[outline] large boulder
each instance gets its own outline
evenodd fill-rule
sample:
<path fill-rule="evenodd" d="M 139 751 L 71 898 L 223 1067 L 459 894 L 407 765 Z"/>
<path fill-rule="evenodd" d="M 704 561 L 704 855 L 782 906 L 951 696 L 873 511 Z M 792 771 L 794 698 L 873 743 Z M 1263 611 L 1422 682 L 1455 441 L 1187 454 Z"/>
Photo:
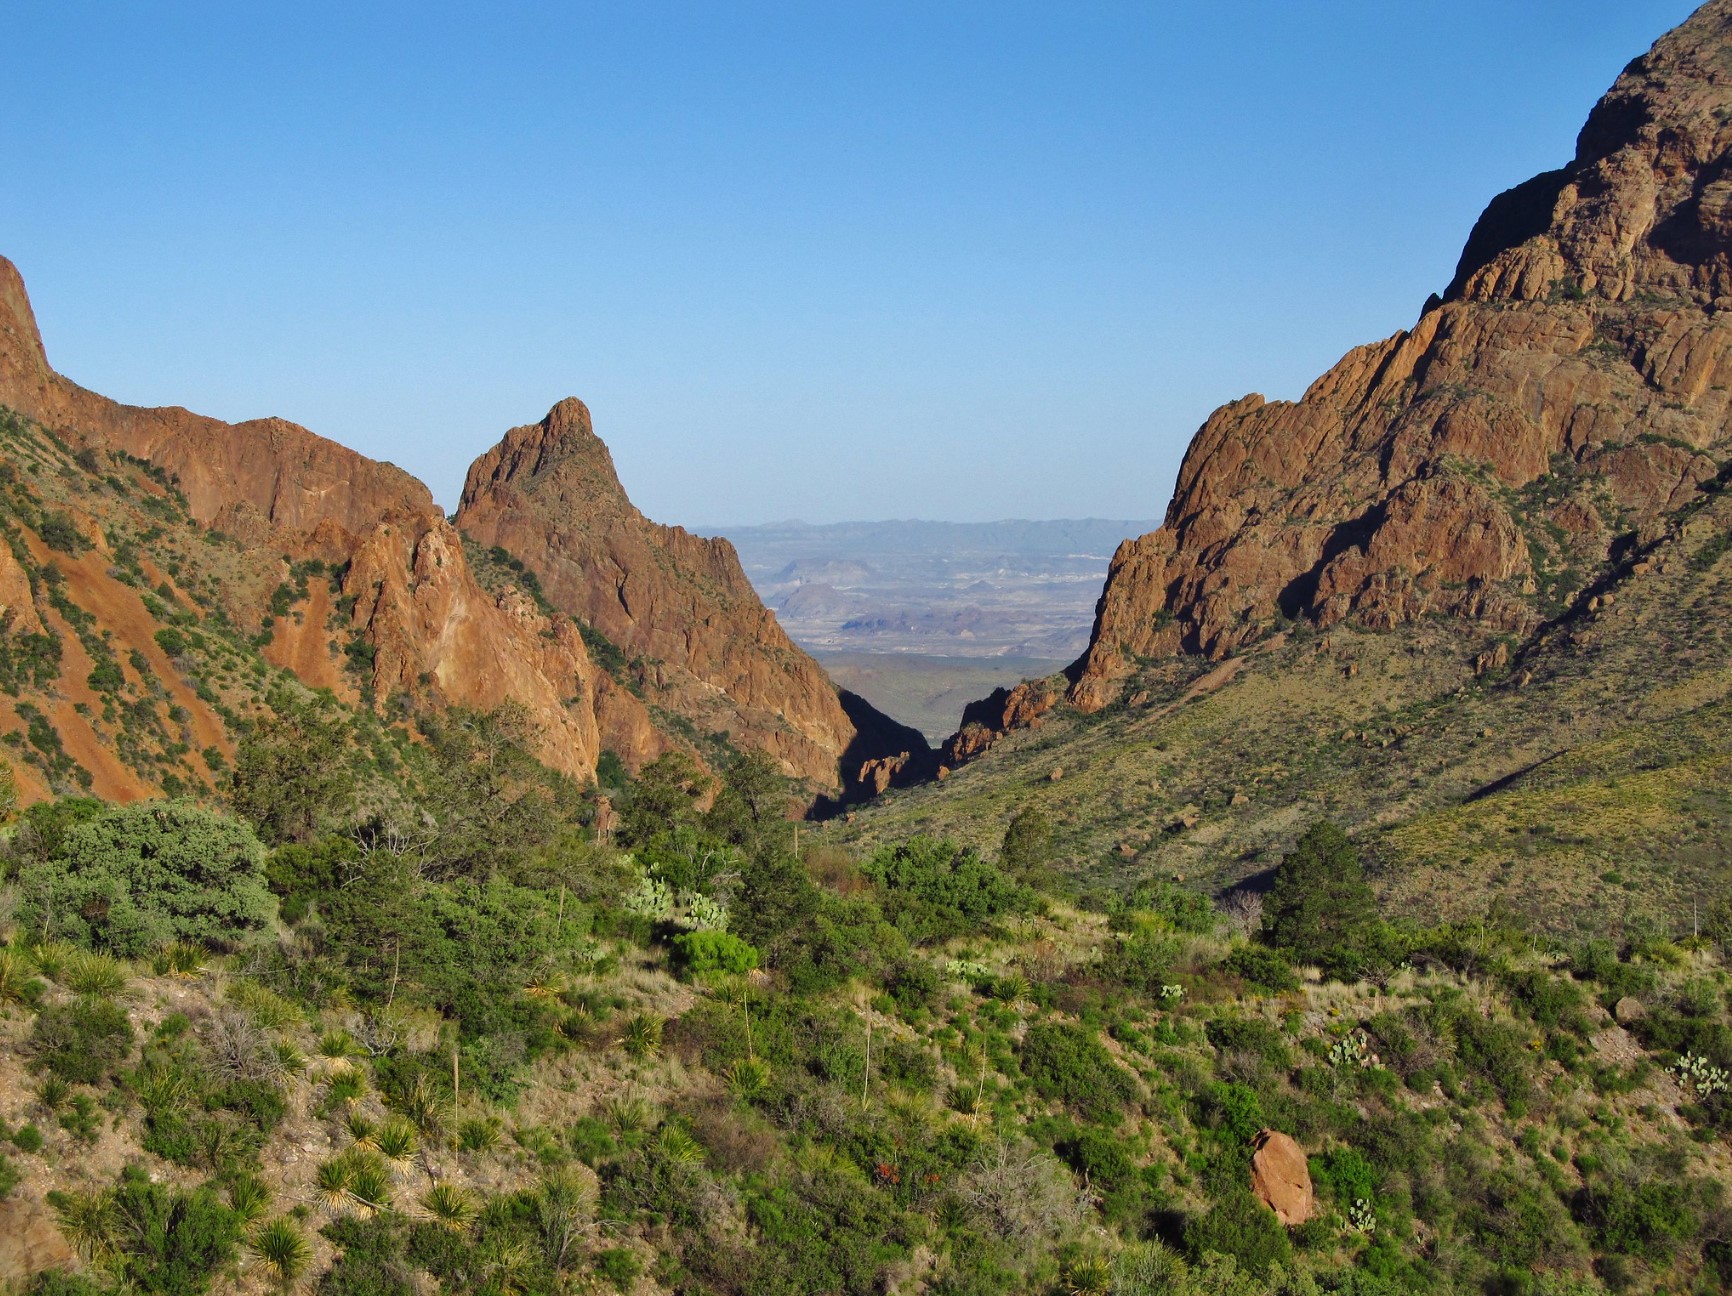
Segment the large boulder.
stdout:
<path fill-rule="evenodd" d="M 22 1290 L 34 1275 L 51 1270 L 72 1268 L 77 1258 L 56 1226 L 50 1213 L 41 1203 L 16 1195 L 0 1204 L 0 1290 Z"/>
<path fill-rule="evenodd" d="M 1254 1137 L 1251 1176 L 1252 1191 L 1272 1210 L 1283 1225 L 1292 1227 L 1308 1221 L 1314 1212 L 1314 1196 L 1306 1155 L 1293 1138 L 1278 1131 L 1264 1128 Z"/>

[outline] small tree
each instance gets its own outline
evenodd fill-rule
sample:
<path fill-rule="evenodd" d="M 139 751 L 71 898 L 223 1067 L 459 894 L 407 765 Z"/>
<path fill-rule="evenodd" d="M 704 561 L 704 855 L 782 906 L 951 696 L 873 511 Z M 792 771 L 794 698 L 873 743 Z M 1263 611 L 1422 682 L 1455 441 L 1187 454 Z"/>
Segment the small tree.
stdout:
<path fill-rule="evenodd" d="M 1008 823 L 1001 847 L 1000 864 L 1005 871 L 1019 879 L 1030 880 L 1040 875 L 1051 861 L 1053 850 L 1053 828 L 1047 816 L 1038 808 L 1030 806 L 1018 810 Z"/>
<path fill-rule="evenodd" d="M 25 866 L 20 875 L 20 918 L 25 929 L 40 936 L 70 939 L 123 956 L 135 956 L 179 939 L 216 945 L 238 943 L 270 927 L 277 906 L 266 885 L 263 848 L 248 826 L 188 801 L 154 801 L 114 807 L 70 829 L 53 857 Z"/>
<path fill-rule="evenodd" d="M 348 723 L 335 699 L 324 693 L 301 698 L 284 688 L 270 698 L 273 715 L 257 720 L 237 748 L 232 779 L 234 808 L 270 843 L 305 842 L 337 825 L 353 810 L 355 781 L 348 767 Z"/>
<path fill-rule="evenodd" d="M 1378 921 L 1373 893 L 1366 880 L 1357 851 L 1341 829 L 1326 821 L 1313 825 L 1282 861 L 1264 907 L 1264 932 L 1271 944 L 1289 951 L 1300 962 L 1313 963 L 1335 972 L 1358 970 L 1377 943 Z"/>

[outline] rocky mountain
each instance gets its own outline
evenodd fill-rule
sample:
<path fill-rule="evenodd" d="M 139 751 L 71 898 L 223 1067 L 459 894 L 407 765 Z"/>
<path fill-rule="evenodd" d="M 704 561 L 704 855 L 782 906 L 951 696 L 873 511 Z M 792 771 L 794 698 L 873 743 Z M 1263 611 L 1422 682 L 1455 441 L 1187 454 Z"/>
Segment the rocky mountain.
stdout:
<path fill-rule="evenodd" d="M 1120 546 L 1112 561 L 1087 651 L 1065 677 L 1003 692 L 977 706 L 948 760 L 981 751 L 1002 730 L 1037 719 L 1064 699 L 1088 712 L 1116 698 L 1139 661 L 1180 653 L 1221 660 L 1289 624 L 1383 629 L 1441 615 L 1518 642 L 1583 605 L 1624 558 L 1653 543 L 1668 518 L 1720 474 L 1732 432 L 1732 27 L 1732 2 L 1713 0 L 1630 65 L 1590 114 L 1571 162 L 1494 198 L 1470 234 L 1453 279 L 1412 328 L 1349 353 L 1294 403 L 1248 396 L 1217 409 L 1190 444 L 1162 527 Z"/>
<path fill-rule="evenodd" d="M 860 699 L 846 703 L 815 661 L 794 645 L 748 583 L 732 544 L 648 521 L 629 501 L 585 405 L 574 399 L 558 403 L 541 422 L 514 429 L 470 467 L 456 521 L 465 534 L 514 554 L 534 573 L 551 604 L 606 638 L 631 660 L 652 704 L 678 714 L 704 731 L 771 752 L 796 776 L 835 786 L 838 770 L 852 774 L 866 760 L 927 747 L 922 737 L 879 715 Z"/>
<path fill-rule="evenodd" d="M 184 410 L 130 408 L 79 387 L 50 368 L 20 275 L 0 259 L 0 405 L 4 410 L 5 557 L 0 558 L 0 673 L 6 676 L 0 723 L 21 754 L 26 795 L 79 786 L 113 798 L 218 781 L 238 723 L 263 695 L 272 669 L 393 715 L 423 706 L 523 704 L 540 735 L 541 759 L 577 777 L 592 774 L 604 749 L 633 765 L 723 727 L 741 744 L 763 743 L 801 777 L 826 790 L 841 784 L 844 752 L 924 749 L 924 742 L 857 706 L 857 725 L 817 666 L 781 639 L 721 545 L 650 526 L 630 506 L 608 468 L 605 489 L 569 502 L 606 511 L 615 564 L 598 575 L 614 608 L 635 600 L 653 634 L 591 608 L 569 578 L 551 583 L 586 625 L 537 598 L 531 582 L 477 554 L 415 478 L 277 418 L 229 425 Z M 555 440 L 588 419 L 579 403 L 566 402 L 541 426 Z M 650 689 L 607 639 L 615 637 L 638 656 Z M 628 515 L 643 528 L 627 546 L 614 522 Z M 475 511 L 495 544 L 507 531 Z"/>

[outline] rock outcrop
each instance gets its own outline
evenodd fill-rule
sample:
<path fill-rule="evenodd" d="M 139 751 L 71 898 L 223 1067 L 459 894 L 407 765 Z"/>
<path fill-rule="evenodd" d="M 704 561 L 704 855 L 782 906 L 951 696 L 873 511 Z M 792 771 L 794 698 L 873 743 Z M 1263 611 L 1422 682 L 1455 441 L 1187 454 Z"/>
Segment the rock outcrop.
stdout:
<path fill-rule="evenodd" d="M 380 703 L 399 693 L 421 702 L 491 707 L 510 699 L 526 705 L 541 736 L 539 754 L 549 764 L 579 777 L 593 773 L 601 748 L 610 745 L 635 764 L 668 746 L 642 703 L 595 666 L 574 624 L 545 616 L 519 590 L 490 593 L 479 584 L 464 555 L 462 541 L 421 482 L 395 466 L 370 459 L 282 419 L 265 419 L 230 425 L 176 408 L 148 409 L 123 405 L 79 387 L 50 368 L 21 279 L 12 263 L 0 258 L 0 403 L 44 425 L 72 446 L 129 454 L 162 469 L 181 491 L 192 519 L 252 549 L 296 559 L 318 557 L 340 573 L 341 613 L 304 618 L 297 639 L 272 656 L 280 665 L 299 670 L 314 687 L 333 684 L 331 663 L 351 642 L 365 646 L 366 684 Z M 32 627 L 35 610 L 16 597 L 21 574 L 0 566 L 0 602 L 15 604 L 14 625 Z M 238 607 L 236 618 L 256 623 L 264 609 Z"/>
<path fill-rule="evenodd" d="M 1310 1220 L 1314 1210 L 1314 1194 L 1305 1153 L 1291 1137 L 1279 1131 L 1264 1128 L 1254 1138 L 1250 1188 L 1268 1206 L 1284 1226 L 1293 1227 Z"/>
<path fill-rule="evenodd" d="M 552 606 L 581 619 L 637 662 L 637 675 L 649 698 L 709 731 L 774 754 L 791 774 L 834 789 L 874 760 L 927 751 L 919 734 L 886 721 L 855 698 L 854 716 L 817 663 L 793 644 L 747 581 L 731 543 L 648 521 L 630 502 L 582 401 L 567 398 L 538 423 L 516 428 L 470 468 L 457 517 L 457 526 L 481 545 L 503 547 L 533 571 Z"/>
<path fill-rule="evenodd" d="M 1732 407 L 1732 1 L 1713 0 L 1630 65 L 1587 119 L 1572 162 L 1497 197 L 1473 229 L 1453 280 L 1412 329 L 1351 352 L 1295 402 L 1269 402 L 1254 394 L 1216 410 L 1190 445 L 1162 528 L 1122 545 L 1112 563 L 1087 653 L 1074 670 L 1070 700 L 1088 710 L 1108 701 L 1136 659 L 1185 651 L 1221 657 L 1266 634 L 1279 618 L 1385 627 L 1431 614 L 1469 618 L 1495 629 L 1525 634 L 1566 609 L 1627 539 L 1688 500 L 1725 458 Z"/>

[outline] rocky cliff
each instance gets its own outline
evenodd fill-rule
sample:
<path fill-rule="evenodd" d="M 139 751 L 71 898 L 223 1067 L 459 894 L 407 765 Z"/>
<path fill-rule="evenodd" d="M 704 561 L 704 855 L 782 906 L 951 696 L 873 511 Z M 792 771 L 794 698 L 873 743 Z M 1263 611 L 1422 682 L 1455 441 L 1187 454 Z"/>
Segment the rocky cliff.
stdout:
<path fill-rule="evenodd" d="M 844 699 L 815 662 L 792 643 L 749 584 L 731 544 L 651 522 L 630 503 L 584 403 L 570 398 L 557 404 L 541 422 L 509 430 L 502 441 L 470 467 L 457 518 L 458 527 L 482 545 L 504 548 L 534 572 L 553 607 L 579 618 L 635 662 L 637 676 L 652 703 L 677 713 L 711 734 L 727 734 L 738 745 L 765 749 L 780 759 L 790 773 L 829 787 L 856 780 L 868 760 L 926 748 L 918 733 L 893 724 L 857 699 Z"/>
<path fill-rule="evenodd" d="M 249 630 L 261 629 L 273 581 L 286 580 L 297 562 L 317 561 L 336 574 L 333 589 L 314 586 L 265 646 L 266 656 L 316 687 L 328 686 L 349 697 L 491 707 L 512 699 L 527 706 L 541 734 L 540 756 L 550 764 L 580 777 L 592 773 L 603 745 L 639 761 L 666 748 L 644 705 L 594 664 L 576 627 L 566 618 L 545 616 L 521 590 L 483 590 L 466 560 L 461 539 L 417 479 L 280 419 L 230 425 L 176 408 L 144 409 L 120 404 L 79 387 L 50 368 L 21 279 L 12 264 L 0 258 L 0 404 L 49 430 L 95 474 L 95 491 L 62 504 L 101 552 L 116 519 L 139 501 L 136 493 L 101 487 L 101 471 L 118 456 L 148 463 L 169 486 L 175 502 L 158 500 L 158 510 L 182 507 L 191 520 L 240 551 L 233 565 L 251 576 L 226 583 L 213 610 Z M 150 621 L 136 635 L 107 622 L 138 600 L 99 563 L 66 583 L 75 621 L 87 616 L 123 647 L 150 636 Z M 49 724 L 96 757 L 116 743 L 74 698 L 45 698 Z M 9 633 L 42 625 L 44 595 L 10 567 L 0 568 L 0 600 L 9 603 Z M 107 759 L 93 761 L 103 795 L 134 795 L 150 786 L 149 778 L 129 780 Z M 48 612 L 55 634 L 67 639 L 65 617 Z M 219 752 L 227 743 L 222 722 L 213 720 Z"/>
<path fill-rule="evenodd" d="M 1119 548 L 1099 603 L 1089 650 L 1073 670 L 1069 700 L 1089 710 L 1111 698 L 1134 660 L 1180 652 L 1222 657 L 1267 634 L 1281 619 L 1387 627 L 1436 613 L 1523 636 L 1567 610 L 1611 560 L 1714 476 L 1727 456 L 1732 379 L 1732 0 L 1713 0 L 1630 65 L 1590 115 L 1571 162 L 1495 198 L 1472 231 L 1453 280 L 1411 329 L 1349 353 L 1294 403 L 1249 396 L 1216 410 L 1191 443 L 1162 527 Z"/>

